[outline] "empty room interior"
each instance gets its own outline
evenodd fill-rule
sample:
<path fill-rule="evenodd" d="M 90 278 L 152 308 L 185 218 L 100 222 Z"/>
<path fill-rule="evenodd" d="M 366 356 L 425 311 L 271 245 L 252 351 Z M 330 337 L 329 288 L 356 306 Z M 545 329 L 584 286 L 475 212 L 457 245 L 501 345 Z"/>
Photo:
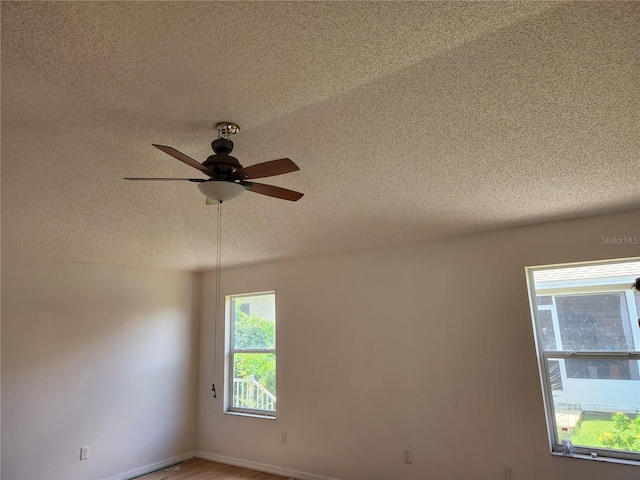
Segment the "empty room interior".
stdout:
<path fill-rule="evenodd" d="M 563 480 L 640 479 L 640 102 L 640 2 L 457 2 L 191 1 L 177 2 L 3 1 L 1 5 L 1 475 L 4 480 L 125 480 L 153 473 L 160 480 L 268 478 L 311 480 Z M 186 473 L 188 465 L 217 465 L 220 473 Z"/>

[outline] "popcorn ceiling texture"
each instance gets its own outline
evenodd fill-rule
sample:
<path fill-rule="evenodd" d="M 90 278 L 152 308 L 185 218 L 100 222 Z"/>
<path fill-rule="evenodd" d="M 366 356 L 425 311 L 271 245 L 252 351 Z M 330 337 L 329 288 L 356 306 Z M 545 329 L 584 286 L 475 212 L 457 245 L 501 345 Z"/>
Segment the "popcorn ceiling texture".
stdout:
<path fill-rule="evenodd" d="M 234 152 L 244 166 L 285 156 L 299 164 L 302 171 L 263 181 L 306 193 L 301 201 L 292 203 L 247 193 L 223 206 L 223 263 L 228 266 L 385 245 L 636 208 L 640 208 L 640 181 L 638 176 L 640 80 L 639 64 L 640 2 L 582 2 L 2 2 L 2 249 L 5 254 L 144 267 L 203 269 L 215 264 L 215 207 L 207 206 L 194 183 L 125 183 L 124 176 L 199 176 L 198 172 L 151 147 L 151 142 L 170 145 L 202 162 L 209 154 L 216 121 L 231 120 L 241 125 Z"/>

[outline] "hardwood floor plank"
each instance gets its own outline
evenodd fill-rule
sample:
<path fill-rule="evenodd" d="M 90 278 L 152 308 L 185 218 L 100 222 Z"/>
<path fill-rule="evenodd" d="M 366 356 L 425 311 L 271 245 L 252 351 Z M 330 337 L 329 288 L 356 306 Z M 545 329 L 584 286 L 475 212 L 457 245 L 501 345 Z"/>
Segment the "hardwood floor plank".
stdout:
<path fill-rule="evenodd" d="M 195 480 L 207 480 L 211 477 L 210 470 L 210 466 L 205 462 L 200 459 L 193 459 L 178 465 L 179 469 L 174 471 L 167 471 L 163 472 L 165 476 L 158 480 L 186 480 L 190 479 Z"/>
<path fill-rule="evenodd" d="M 236 471 L 235 469 L 230 476 L 225 478 L 225 480 L 248 480 L 256 476 L 259 472 L 240 467 L 236 467 Z"/>
<path fill-rule="evenodd" d="M 136 480 L 289 480 L 288 477 L 281 476 L 240 467 L 219 463 L 197 458 L 194 458 L 171 467 L 136 478 Z"/>
<path fill-rule="evenodd" d="M 182 480 L 211 480 L 224 478 L 234 467 L 229 465 L 211 462 L 204 460 L 198 459 L 202 466 L 198 471 L 196 475 L 191 475 L 190 470 L 185 472 L 185 476 Z"/>
<path fill-rule="evenodd" d="M 250 480 L 267 480 L 274 476 L 271 474 L 263 472 L 257 472 L 259 473 Z"/>

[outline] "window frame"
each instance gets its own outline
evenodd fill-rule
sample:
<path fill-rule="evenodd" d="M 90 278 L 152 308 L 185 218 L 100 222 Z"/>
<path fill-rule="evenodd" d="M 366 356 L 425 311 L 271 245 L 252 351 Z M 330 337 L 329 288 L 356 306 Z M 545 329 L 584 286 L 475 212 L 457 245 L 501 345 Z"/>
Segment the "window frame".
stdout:
<path fill-rule="evenodd" d="M 274 404 L 274 410 L 256 409 L 244 407 L 238 407 L 233 405 L 234 379 L 234 358 L 237 353 L 246 353 L 269 354 L 273 355 L 276 360 L 276 383 L 277 381 L 277 323 L 276 292 L 273 290 L 227 295 L 225 300 L 226 322 L 225 329 L 226 333 L 225 350 L 225 392 L 224 413 L 254 417 L 272 419 L 276 418 L 277 408 Z M 234 348 L 235 328 L 235 300 L 249 297 L 256 297 L 262 295 L 273 295 L 274 311 L 274 321 L 276 332 L 275 344 L 274 348 L 264 349 L 240 349 Z"/>
<path fill-rule="evenodd" d="M 556 342 L 557 347 L 560 334 L 558 329 L 556 297 L 560 295 L 601 294 L 624 292 L 629 316 L 631 314 L 631 305 L 634 305 L 640 315 L 640 307 L 636 306 L 634 292 L 630 289 L 631 281 L 615 280 L 608 282 L 583 281 L 581 285 L 570 286 L 564 285 L 537 290 L 533 272 L 582 266 L 616 264 L 640 261 L 640 257 L 633 257 L 607 260 L 525 267 L 531 317 L 541 385 L 550 452 L 555 455 L 563 455 L 561 441 L 557 436 L 558 426 L 556 419 L 551 380 L 549 373 L 549 362 L 554 360 L 581 359 L 606 359 L 632 361 L 640 361 L 640 349 L 634 341 L 635 351 L 578 351 L 566 350 L 544 351 L 542 325 L 538 310 L 551 310 Z M 592 459 L 640 465 L 640 453 L 630 452 L 599 447 L 587 447 L 573 445 L 572 457 Z M 538 305 L 537 296 L 552 296 L 552 305 Z M 560 367 L 563 385 L 566 385 L 566 371 Z M 633 327 L 635 317 L 630 317 Z M 640 405 L 636 413 L 640 416 Z"/>

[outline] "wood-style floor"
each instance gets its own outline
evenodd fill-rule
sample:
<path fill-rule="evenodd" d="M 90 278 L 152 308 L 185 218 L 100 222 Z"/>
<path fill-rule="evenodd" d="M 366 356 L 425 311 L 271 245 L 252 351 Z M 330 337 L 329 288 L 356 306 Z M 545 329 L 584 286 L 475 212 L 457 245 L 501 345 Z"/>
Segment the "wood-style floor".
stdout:
<path fill-rule="evenodd" d="M 244 480 L 287 480 L 289 478 L 239 467 L 238 467 L 195 458 L 170 467 L 136 478 L 136 480 Z"/>

